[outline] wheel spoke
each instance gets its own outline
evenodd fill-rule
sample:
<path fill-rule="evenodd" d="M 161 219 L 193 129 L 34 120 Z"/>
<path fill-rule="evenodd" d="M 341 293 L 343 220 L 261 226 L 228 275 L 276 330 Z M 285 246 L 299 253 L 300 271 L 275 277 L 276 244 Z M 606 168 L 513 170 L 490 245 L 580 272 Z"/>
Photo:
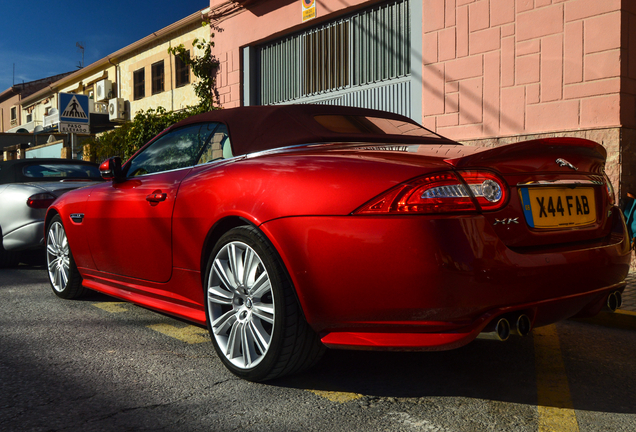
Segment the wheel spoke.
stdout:
<path fill-rule="evenodd" d="M 237 320 L 236 311 L 230 310 L 219 317 L 213 322 L 211 324 L 213 330 L 216 335 L 224 335 L 230 327 L 234 325 Z"/>
<path fill-rule="evenodd" d="M 55 267 L 56 269 L 58 265 L 58 259 L 56 258 L 52 259 L 54 260 L 49 261 L 48 265 L 48 269 L 50 273 L 51 272 L 54 271 Z"/>
<path fill-rule="evenodd" d="M 63 261 L 60 266 L 60 269 L 62 284 L 61 288 L 67 287 L 66 286 L 68 282 L 68 269 L 65 267 Z"/>
<path fill-rule="evenodd" d="M 270 340 L 270 336 L 265 331 L 262 326 L 258 323 L 251 321 L 249 324 L 249 329 L 252 335 L 254 341 L 258 348 L 261 353 L 264 353 L 269 345 Z"/>
<path fill-rule="evenodd" d="M 56 285 L 59 291 L 63 289 L 60 266 L 58 265 L 55 270 L 55 275 Z"/>
<path fill-rule="evenodd" d="M 53 242 L 49 242 L 49 244 L 47 246 L 47 253 L 51 254 L 52 255 L 56 255 L 56 251 L 57 252 L 52 243 Z"/>
<path fill-rule="evenodd" d="M 254 303 L 252 313 L 259 318 L 263 320 L 272 324 L 274 323 L 274 309 L 273 305 L 269 304 L 261 303 Z"/>
<path fill-rule="evenodd" d="M 222 283 L 229 290 L 235 293 L 237 292 L 237 285 L 233 276 L 232 271 L 230 267 L 231 264 L 227 261 L 216 259 L 214 263 L 214 271 Z"/>
<path fill-rule="evenodd" d="M 218 304 L 231 305 L 234 297 L 232 293 L 226 290 L 219 286 L 212 286 L 208 288 L 208 299 L 212 302 Z"/>
<path fill-rule="evenodd" d="M 253 273 L 254 273 L 260 261 L 254 251 L 249 247 L 245 252 L 245 257 L 243 269 L 242 281 L 243 285 L 247 287 L 250 286 L 250 277 L 253 277 Z"/>
<path fill-rule="evenodd" d="M 243 355 L 244 363 L 244 367 L 251 367 L 252 363 L 252 359 L 257 356 L 253 348 L 253 340 L 251 337 L 251 333 L 248 329 L 248 325 L 241 325 L 241 350 Z"/>
<path fill-rule="evenodd" d="M 233 286 L 236 288 L 242 279 L 241 275 L 242 275 L 243 270 L 242 251 L 237 248 L 234 244 L 230 244 L 228 250 L 228 257 L 231 274 L 233 278 L 234 282 Z"/>
<path fill-rule="evenodd" d="M 261 298 L 267 293 L 271 292 L 271 288 L 270 281 L 266 272 L 263 272 L 249 289 L 251 295 L 255 298 Z"/>
<path fill-rule="evenodd" d="M 240 331 L 241 324 L 237 322 L 232 327 L 228 339 L 227 344 L 226 355 L 229 359 L 233 359 L 240 356 L 240 347 L 241 343 L 240 336 L 241 329 Z"/>

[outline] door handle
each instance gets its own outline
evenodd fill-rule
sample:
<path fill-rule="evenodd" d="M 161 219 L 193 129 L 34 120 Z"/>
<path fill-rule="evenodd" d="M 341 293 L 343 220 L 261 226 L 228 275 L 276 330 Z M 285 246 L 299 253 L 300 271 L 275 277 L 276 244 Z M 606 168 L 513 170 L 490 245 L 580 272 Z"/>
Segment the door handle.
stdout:
<path fill-rule="evenodd" d="M 147 194 L 146 200 L 150 202 L 151 203 L 158 203 L 167 199 L 167 194 L 165 193 L 158 192 L 154 192 L 148 195 Z"/>

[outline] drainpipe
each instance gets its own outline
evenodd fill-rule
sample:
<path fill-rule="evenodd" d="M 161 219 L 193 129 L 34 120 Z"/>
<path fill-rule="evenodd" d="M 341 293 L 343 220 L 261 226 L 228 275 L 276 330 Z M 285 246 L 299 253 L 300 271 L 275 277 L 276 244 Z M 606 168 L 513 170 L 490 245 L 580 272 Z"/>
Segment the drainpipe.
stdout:
<path fill-rule="evenodd" d="M 122 97 L 120 93 L 121 89 L 120 69 L 118 63 L 113 63 L 110 57 L 108 61 L 110 64 L 114 66 L 116 70 L 116 74 L 117 88 L 116 87 L 117 92 L 116 97 L 118 98 Z"/>
<path fill-rule="evenodd" d="M 170 82 L 171 102 L 171 111 L 174 111 L 174 89 L 173 82 L 175 81 L 173 75 L 173 55 L 169 53 L 170 77 L 171 77 Z M 169 43 L 169 48 L 171 48 L 171 40 L 167 43 Z"/>

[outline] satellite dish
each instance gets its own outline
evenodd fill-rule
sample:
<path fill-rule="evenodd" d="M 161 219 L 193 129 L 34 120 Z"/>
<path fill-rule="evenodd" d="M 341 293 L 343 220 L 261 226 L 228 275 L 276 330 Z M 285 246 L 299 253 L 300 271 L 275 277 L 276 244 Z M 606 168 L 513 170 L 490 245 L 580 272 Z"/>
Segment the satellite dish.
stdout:
<path fill-rule="evenodd" d="M 38 133 L 43 131 L 44 129 L 42 125 L 37 125 L 34 129 L 34 133 Z"/>
<path fill-rule="evenodd" d="M 28 130 L 24 128 L 21 128 L 17 130 L 16 133 L 29 133 L 29 131 Z"/>
<path fill-rule="evenodd" d="M 58 110 L 55 108 L 51 108 L 49 111 L 49 116 L 55 115 L 58 114 Z"/>

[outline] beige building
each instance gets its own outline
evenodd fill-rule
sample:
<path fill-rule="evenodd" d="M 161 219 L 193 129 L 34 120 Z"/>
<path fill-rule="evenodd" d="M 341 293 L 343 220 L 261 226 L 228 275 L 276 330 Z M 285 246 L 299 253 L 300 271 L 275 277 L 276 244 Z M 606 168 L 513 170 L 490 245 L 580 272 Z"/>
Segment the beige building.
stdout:
<path fill-rule="evenodd" d="M 203 9 L 73 73 L 55 82 L 43 89 L 21 100 L 22 115 L 21 124 L 31 133 L 39 125 L 44 132 L 55 131 L 59 122 L 59 112 L 58 101 L 59 93 L 71 93 L 87 95 L 89 99 L 90 129 L 91 134 L 111 129 L 121 122 L 132 119 L 139 110 L 162 107 L 168 110 L 178 110 L 198 103 L 192 84 L 195 78 L 189 68 L 178 58 L 168 53 L 168 48 L 183 44 L 193 57 L 202 54 L 192 45 L 195 39 L 208 41 L 210 37 L 210 28 L 204 24 L 208 19 L 209 9 Z"/>
<path fill-rule="evenodd" d="M 29 82 L 17 84 L 0 93 L 0 133 L 10 133 L 29 126 L 30 119 L 25 115 L 26 125 L 23 121 L 23 117 L 21 111 L 21 100 L 25 98 L 70 74 L 70 73 L 61 74 Z"/>

